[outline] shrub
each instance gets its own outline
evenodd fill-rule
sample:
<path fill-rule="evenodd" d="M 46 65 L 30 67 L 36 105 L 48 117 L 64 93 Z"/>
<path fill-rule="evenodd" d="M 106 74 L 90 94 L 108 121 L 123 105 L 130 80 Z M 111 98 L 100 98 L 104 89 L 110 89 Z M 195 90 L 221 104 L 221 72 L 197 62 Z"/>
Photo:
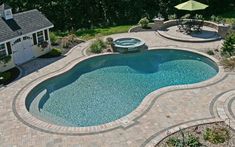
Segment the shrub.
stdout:
<path fill-rule="evenodd" d="M 177 18 L 176 14 L 171 14 L 173 15 L 168 15 L 168 19 L 171 20 L 173 20 Z"/>
<path fill-rule="evenodd" d="M 190 134 L 184 138 L 186 140 L 183 140 L 183 138 L 179 139 L 180 138 L 173 137 L 169 138 L 166 143 L 167 143 L 168 146 L 173 147 L 183 147 L 187 146 L 192 147 L 199 147 L 203 145 L 199 142 L 199 138 L 194 136 Z"/>
<path fill-rule="evenodd" d="M 223 52 L 229 54 L 231 56 L 234 54 L 235 50 L 235 45 L 234 47 L 235 43 L 235 33 L 229 33 L 231 34 L 227 35 L 223 44 L 222 49 Z"/>
<path fill-rule="evenodd" d="M 214 50 L 208 50 L 207 53 L 209 55 L 214 55 L 216 54 L 212 51 Z"/>
<path fill-rule="evenodd" d="M 90 51 L 93 53 L 101 53 L 106 47 L 106 46 L 105 42 L 100 39 L 96 39 L 92 44 L 90 47 Z"/>
<path fill-rule="evenodd" d="M 190 147 L 198 147 L 202 145 L 199 141 L 199 138 L 192 135 L 189 135 L 187 139 L 187 145 Z"/>
<path fill-rule="evenodd" d="M 204 19 L 203 16 L 204 15 L 196 14 L 195 17 L 195 19 L 202 20 Z"/>
<path fill-rule="evenodd" d="M 0 81 L 4 81 L 9 80 L 11 77 L 11 73 L 9 72 L 4 72 L 0 73 Z M 3 82 L 1 82 L 1 83 L 2 83 Z"/>
<path fill-rule="evenodd" d="M 1 57 L 0 59 L 0 63 L 6 64 L 7 63 L 11 60 L 11 56 L 9 55 L 7 56 Z"/>
<path fill-rule="evenodd" d="M 113 42 L 113 38 L 109 37 L 106 39 L 107 44 L 111 45 Z"/>
<path fill-rule="evenodd" d="M 235 18 L 232 18 L 230 21 L 232 29 L 235 29 Z"/>
<path fill-rule="evenodd" d="M 184 146 L 182 140 L 179 139 L 175 137 L 172 137 L 168 139 L 166 143 L 167 145 L 171 147 L 176 147 L 174 146 L 179 147 L 183 147 Z"/>
<path fill-rule="evenodd" d="M 142 18 L 139 22 L 139 24 L 140 24 L 142 28 L 148 28 L 149 20 L 148 21 L 147 17 Z"/>
<path fill-rule="evenodd" d="M 50 31 L 50 35 L 48 36 L 50 36 L 51 44 L 54 45 L 58 45 L 58 41 L 57 43 L 58 39 L 58 38 L 55 33 L 51 32 Z"/>
<path fill-rule="evenodd" d="M 214 144 L 224 143 L 225 142 L 230 139 L 229 132 L 227 129 L 223 128 L 215 128 L 213 129 L 207 128 L 203 135 L 203 136 L 205 140 L 210 142 Z"/>
<path fill-rule="evenodd" d="M 219 16 L 212 15 L 211 17 L 211 21 L 218 23 L 224 23 L 225 22 L 223 18 Z"/>
<path fill-rule="evenodd" d="M 230 58 L 222 60 L 222 64 L 226 69 L 230 69 L 231 70 L 235 69 L 235 58 Z"/>
<path fill-rule="evenodd" d="M 40 57 L 43 58 L 50 58 L 57 57 L 61 56 L 62 53 L 60 49 L 56 48 L 53 48 L 50 52 Z"/>

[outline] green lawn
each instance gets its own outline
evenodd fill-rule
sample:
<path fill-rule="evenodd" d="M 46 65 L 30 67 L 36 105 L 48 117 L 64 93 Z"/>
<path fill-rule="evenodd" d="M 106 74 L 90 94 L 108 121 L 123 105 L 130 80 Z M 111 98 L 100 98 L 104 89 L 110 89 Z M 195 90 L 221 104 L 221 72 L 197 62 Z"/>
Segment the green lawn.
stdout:
<path fill-rule="evenodd" d="M 100 37 L 113 34 L 122 33 L 128 32 L 128 30 L 133 26 L 129 25 L 125 25 L 121 26 L 109 27 L 104 28 L 90 29 L 85 29 L 76 31 L 75 33 L 80 39 L 87 40 L 92 39 L 96 37 Z M 69 34 L 69 32 L 56 32 L 54 33 L 58 36 L 65 36 Z"/>
<path fill-rule="evenodd" d="M 235 21 L 235 9 L 231 11 L 229 11 L 220 15 L 218 15 L 226 20 L 226 23 L 230 23 L 230 24 Z"/>

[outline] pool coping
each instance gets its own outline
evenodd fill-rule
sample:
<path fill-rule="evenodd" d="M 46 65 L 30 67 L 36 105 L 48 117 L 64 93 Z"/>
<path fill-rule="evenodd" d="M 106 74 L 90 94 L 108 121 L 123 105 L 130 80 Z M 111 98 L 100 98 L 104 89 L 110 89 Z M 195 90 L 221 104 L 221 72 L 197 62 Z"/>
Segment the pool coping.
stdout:
<path fill-rule="evenodd" d="M 180 50 L 187 51 L 199 54 L 204 56 L 210 59 L 216 63 L 219 69 L 218 74 L 214 77 L 208 80 L 198 83 L 186 85 L 181 85 L 165 87 L 154 91 L 147 95 L 143 100 L 138 107 L 129 114 L 119 119 L 112 122 L 96 126 L 84 127 L 70 127 L 60 126 L 48 123 L 38 119 L 34 116 L 26 109 L 25 102 L 26 97 L 29 92 L 36 86 L 42 82 L 49 79 L 62 74 L 68 71 L 81 62 L 87 59 L 92 58 L 98 56 L 112 55 L 118 53 L 104 53 L 96 55 L 87 56 L 76 59 L 70 62 L 61 69 L 58 70 L 43 76 L 30 83 L 23 88 L 21 90 L 17 95 L 14 100 L 12 105 L 13 107 L 13 111 L 17 118 L 26 125 L 31 127 L 40 131 L 54 134 L 69 135 L 86 135 L 93 134 L 110 131 L 119 128 L 123 129 L 127 129 L 132 126 L 138 123 L 138 119 L 144 115 L 151 107 L 159 96 L 171 91 L 178 90 L 197 88 L 210 85 L 219 81 L 223 78 L 225 74 L 223 68 L 219 65 L 219 61 L 213 57 L 201 52 L 186 48 L 178 48 L 174 47 L 175 50 Z M 153 47 L 149 50 L 168 49 L 172 49 L 169 47 Z M 84 51 L 88 48 L 83 48 Z"/>

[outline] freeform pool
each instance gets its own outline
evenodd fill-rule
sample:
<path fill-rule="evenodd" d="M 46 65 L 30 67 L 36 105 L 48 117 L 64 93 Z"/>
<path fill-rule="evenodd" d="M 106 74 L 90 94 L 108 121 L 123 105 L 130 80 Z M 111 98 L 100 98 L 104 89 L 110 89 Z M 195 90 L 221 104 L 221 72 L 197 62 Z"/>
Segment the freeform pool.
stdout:
<path fill-rule="evenodd" d="M 127 115 L 139 106 L 143 99 L 150 93 L 156 90 L 167 86 L 197 83 L 203 81 L 207 80 L 215 76 L 218 72 L 218 67 L 213 61 L 208 58 L 201 55 L 185 51 L 169 49 L 165 49 L 163 50 L 155 50 L 138 53 L 128 54 L 117 54 L 93 57 L 83 61 L 78 64 L 72 69 L 62 75 L 55 77 L 43 82 L 34 88 L 28 95 L 26 99 L 26 106 L 29 112 L 39 119 L 58 125 L 80 127 L 93 126 L 108 123 Z"/>

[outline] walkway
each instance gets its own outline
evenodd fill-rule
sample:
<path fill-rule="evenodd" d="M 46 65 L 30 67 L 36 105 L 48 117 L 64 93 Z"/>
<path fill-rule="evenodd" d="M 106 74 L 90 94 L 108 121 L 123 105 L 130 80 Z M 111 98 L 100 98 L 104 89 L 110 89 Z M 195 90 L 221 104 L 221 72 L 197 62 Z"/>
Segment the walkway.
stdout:
<path fill-rule="evenodd" d="M 38 66 L 40 68 L 31 70 L 31 67 L 35 67 L 35 61 L 23 65 L 23 69 L 30 69 L 25 72 L 29 75 L 22 78 L 0 91 L 0 146 L 6 147 L 17 146 L 41 146 L 56 147 L 60 146 L 105 147 L 123 147 L 127 146 L 136 147 L 143 146 L 153 142 L 154 138 L 162 134 L 167 129 L 186 122 L 192 122 L 200 120 L 215 118 L 219 118 L 216 107 L 216 102 L 221 95 L 221 93 L 235 89 L 235 73 L 227 73 L 209 85 L 195 88 L 186 88 L 170 91 L 157 96 L 149 108 L 141 117 L 136 120 L 134 124 L 126 128 L 119 128 L 105 132 L 92 134 L 74 136 L 70 136 L 46 133 L 34 129 L 22 123 L 14 114 L 12 106 L 13 101 L 19 91 L 26 85 L 38 78 L 49 73 L 54 72 L 64 67 L 73 60 L 83 57 L 83 49 L 89 45 L 89 41 L 88 43 L 84 43 L 72 50 L 72 52 L 65 57 L 44 67 Z M 175 47 L 192 48 L 199 51 L 203 51 L 214 48 L 215 49 L 221 45 L 221 41 L 206 43 L 185 43 L 167 40 L 161 37 L 154 32 L 148 32 L 144 33 L 137 33 L 112 35 L 115 37 L 134 36 L 143 39 L 149 47 Z M 231 105 L 233 106 L 235 102 L 231 101 Z M 39 62 L 43 62 L 41 58 Z"/>

